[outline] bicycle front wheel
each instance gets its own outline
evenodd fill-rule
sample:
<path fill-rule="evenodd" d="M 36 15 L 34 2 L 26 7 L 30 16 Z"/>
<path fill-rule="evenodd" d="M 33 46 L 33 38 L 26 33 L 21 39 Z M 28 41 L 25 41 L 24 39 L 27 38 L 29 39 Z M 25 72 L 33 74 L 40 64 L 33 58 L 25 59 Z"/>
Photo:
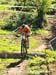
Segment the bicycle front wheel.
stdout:
<path fill-rule="evenodd" d="M 23 40 L 21 42 L 21 54 L 23 57 L 27 55 L 27 49 L 26 42 L 27 41 Z"/>

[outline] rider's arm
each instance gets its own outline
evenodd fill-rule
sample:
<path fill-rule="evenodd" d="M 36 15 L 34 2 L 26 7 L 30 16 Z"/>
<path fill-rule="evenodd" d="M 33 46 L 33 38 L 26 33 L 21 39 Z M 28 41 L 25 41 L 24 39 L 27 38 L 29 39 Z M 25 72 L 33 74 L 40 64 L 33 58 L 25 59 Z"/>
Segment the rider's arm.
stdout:
<path fill-rule="evenodd" d="M 20 33 L 20 27 L 18 27 L 13 31 L 17 33 L 16 34 Z"/>
<path fill-rule="evenodd" d="M 16 32 L 20 30 L 20 27 L 18 27 L 12 32 Z"/>

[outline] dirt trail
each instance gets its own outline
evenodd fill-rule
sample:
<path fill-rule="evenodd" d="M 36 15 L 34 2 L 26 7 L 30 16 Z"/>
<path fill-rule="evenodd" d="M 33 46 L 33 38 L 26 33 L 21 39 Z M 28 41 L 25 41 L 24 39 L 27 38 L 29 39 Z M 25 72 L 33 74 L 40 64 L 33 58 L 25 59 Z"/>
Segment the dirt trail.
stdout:
<path fill-rule="evenodd" d="M 11 67 L 9 67 L 7 68 L 7 74 L 6 75 L 27 75 L 28 71 L 27 71 L 27 65 L 29 64 L 29 60 L 26 59 L 22 59 L 19 64 L 19 62 L 17 63 L 17 65 L 14 66 L 14 67 L 12 66 L 13 64 L 11 64 Z M 31 49 L 29 53 L 33 52 L 32 53 L 37 53 L 38 50 L 45 49 L 46 47 L 45 44 L 42 43 L 39 47 L 36 48 L 31 50 Z M 37 36 L 36 36 L 37 37 Z M 15 64 L 15 63 L 14 63 Z M 10 66 L 10 65 L 9 66 Z"/>
<path fill-rule="evenodd" d="M 11 68 L 8 69 L 8 75 L 27 75 L 27 66 L 29 63 L 29 61 L 25 59 L 24 61 L 15 67 Z"/>
<path fill-rule="evenodd" d="M 25 59 L 22 61 L 22 62 L 14 67 L 12 67 L 8 68 L 8 74 L 6 75 L 27 75 L 27 65 L 29 64 L 29 60 Z M 44 46 L 46 45 L 41 45 L 41 46 L 37 48 L 33 51 L 33 50 L 31 51 L 35 52 L 40 49 L 40 50 L 46 47 Z"/>
<path fill-rule="evenodd" d="M 15 66 L 12 66 L 13 64 L 11 64 L 11 66 L 9 65 L 9 67 L 7 68 L 7 72 L 6 75 L 28 75 L 28 70 L 27 70 L 27 67 L 29 63 L 29 60 L 26 59 L 21 59 L 19 62 L 17 62 L 17 64 Z M 37 52 L 38 50 L 41 50 L 46 48 L 46 45 L 44 43 L 39 46 L 38 48 L 34 49 L 31 50 L 31 52 L 35 53 L 34 52 Z M 15 64 L 15 63 L 14 64 Z"/>
<path fill-rule="evenodd" d="M 39 50 L 45 49 L 47 47 L 44 43 L 42 44 L 37 48 L 30 50 L 33 52 L 37 52 Z"/>

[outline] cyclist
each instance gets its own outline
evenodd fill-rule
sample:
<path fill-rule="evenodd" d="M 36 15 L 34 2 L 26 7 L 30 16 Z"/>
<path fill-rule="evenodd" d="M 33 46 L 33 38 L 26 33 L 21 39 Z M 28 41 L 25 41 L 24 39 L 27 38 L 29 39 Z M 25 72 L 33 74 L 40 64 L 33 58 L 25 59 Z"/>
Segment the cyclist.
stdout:
<path fill-rule="evenodd" d="M 27 40 L 27 48 L 29 48 L 29 38 L 28 37 L 32 34 L 29 26 L 25 24 L 23 24 L 23 25 L 17 28 L 17 31 L 21 33 L 21 40 L 24 39 L 22 40 Z"/>

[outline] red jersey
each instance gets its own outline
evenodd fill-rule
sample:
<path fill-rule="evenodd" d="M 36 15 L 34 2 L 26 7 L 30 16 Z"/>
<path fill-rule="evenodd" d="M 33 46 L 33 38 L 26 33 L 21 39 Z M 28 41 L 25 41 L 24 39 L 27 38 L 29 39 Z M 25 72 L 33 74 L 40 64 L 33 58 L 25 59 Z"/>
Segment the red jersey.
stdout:
<path fill-rule="evenodd" d="M 25 25 L 24 29 L 21 25 L 18 29 L 19 31 L 19 32 L 23 33 L 24 32 L 25 33 L 29 33 L 30 31 L 30 29 L 28 25 Z"/>

